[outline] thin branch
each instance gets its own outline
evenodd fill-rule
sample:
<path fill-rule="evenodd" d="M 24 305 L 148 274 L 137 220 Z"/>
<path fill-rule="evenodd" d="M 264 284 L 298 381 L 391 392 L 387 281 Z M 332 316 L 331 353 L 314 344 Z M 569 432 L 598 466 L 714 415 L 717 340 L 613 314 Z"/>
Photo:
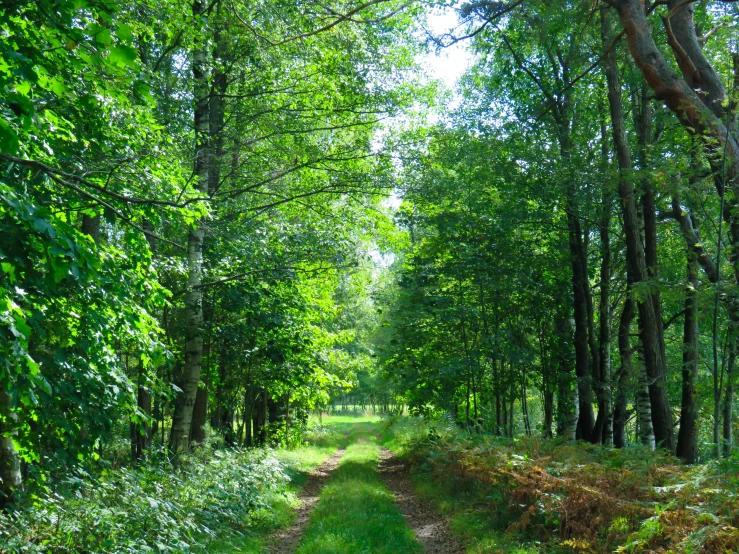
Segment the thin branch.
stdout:
<path fill-rule="evenodd" d="M 678 318 L 686 313 L 686 309 L 684 309 L 671 316 L 670 319 L 665 322 L 663 322 L 663 328 L 666 329 L 670 327 L 674 321 L 678 319 Z"/>
<path fill-rule="evenodd" d="M 172 44 L 165 49 L 157 60 L 153 67 L 153 72 L 157 71 L 161 62 L 179 45 L 181 40 L 184 33 L 184 28 L 180 30 Z"/>
<path fill-rule="evenodd" d="M 206 289 L 233 282 L 245 280 L 255 275 L 267 273 L 274 273 L 288 271 L 295 271 L 307 274 L 313 274 L 318 272 L 352 268 L 352 265 L 339 266 L 321 267 L 310 269 L 306 269 L 296 266 L 288 266 L 277 268 L 269 268 L 250 271 L 236 274 L 214 281 L 200 284 L 193 287 L 195 289 Z M 183 289 L 173 294 L 173 298 L 180 296 L 186 293 L 188 289 Z"/>
<path fill-rule="evenodd" d="M 0 157 L 10 162 L 35 168 L 42 171 L 51 177 L 63 177 L 64 179 L 53 179 L 58 183 L 71 188 L 70 183 L 66 179 L 74 181 L 80 184 L 93 189 L 100 193 L 111 197 L 128 204 L 165 206 L 176 208 L 182 208 L 196 202 L 210 200 L 205 197 L 190 198 L 183 202 L 175 202 L 126 196 L 106 189 L 84 178 L 47 165 L 39 161 L 16 157 L 8 154 L 0 153 Z M 76 185 L 73 190 L 80 190 Z"/>
<path fill-rule="evenodd" d="M 622 30 L 614 39 L 613 43 L 601 54 L 595 62 L 594 62 L 584 71 L 567 84 L 564 88 L 557 93 L 557 96 L 564 94 L 582 79 L 590 73 L 601 64 L 604 58 L 610 53 L 625 34 L 625 30 Z M 534 122 L 538 123 L 550 110 L 556 106 L 556 99 L 541 112 Z"/>
<path fill-rule="evenodd" d="M 55 182 L 78 193 L 83 196 L 112 211 L 118 218 L 131 227 L 139 231 L 145 235 L 169 244 L 185 251 L 185 246 L 162 237 L 138 225 L 116 208 L 107 202 L 74 184 L 63 179 L 54 173 L 51 172 L 46 174 Z M 0 156 L 8 158 L 4 153 Z"/>

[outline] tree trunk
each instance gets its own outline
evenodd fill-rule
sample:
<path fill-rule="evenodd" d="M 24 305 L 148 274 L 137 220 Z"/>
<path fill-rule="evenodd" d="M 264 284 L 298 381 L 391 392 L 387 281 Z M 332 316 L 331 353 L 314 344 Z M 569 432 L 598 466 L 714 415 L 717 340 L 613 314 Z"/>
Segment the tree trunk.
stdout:
<path fill-rule="evenodd" d="M 619 322 L 618 343 L 621 366 L 616 377 L 617 388 L 614 403 L 614 417 L 613 442 L 615 447 L 622 448 L 626 446 L 626 423 L 628 419 L 627 400 L 627 387 L 633 373 L 632 358 L 632 350 L 630 337 L 631 325 L 635 315 L 635 303 L 628 295 L 623 306 Z"/>
<path fill-rule="evenodd" d="M 188 449 L 193 411 L 199 386 L 202 361 L 203 339 L 203 317 L 202 278 L 203 248 L 206 221 L 203 217 L 189 233 L 187 251 L 187 266 L 188 274 L 184 313 L 185 323 L 185 341 L 184 364 L 181 381 L 178 385 L 181 390 L 176 399 L 169 445 L 170 450 L 174 452 Z M 203 196 L 207 196 L 209 187 L 209 168 L 210 164 L 208 143 L 209 125 L 209 99 L 210 93 L 206 66 L 207 62 L 207 40 L 201 35 L 193 52 L 193 71 L 195 106 L 194 115 L 194 123 L 196 138 L 194 162 L 194 171 L 197 189 Z M 192 10 L 196 20 L 201 20 L 205 14 L 206 6 L 199 0 L 194 0 Z"/>
<path fill-rule="evenodd" d="M 573 376 L 571 354 L 569 346 L 572 330 L 566 318 L 559 314 L 555 321 L 555 329 L 558 343 L 559 365 L 557 389 L 557 431 L 559 436 L 563 436 L 570 440 L 576 440 L 578 416 L 578 388 L 576 382 L 576 376 Z"/>
<path fill-rule="evenodd" d="M 13 441 L 14 432 L 13 427 L 17 417 L 11 408 L 11 399 L 4 389 L 0 389 L 0 510 L 13 501 L 14 491 L 20 488 L 22 481 L 20 466 L 20 460 L 14 446 Z"/>
<path fill-rule="evenodd" d="M 596 392 L 598 400 L 598 436 L 592 437 L 600 439 L 603 444 L 609 445 L 613 444 L 613 426 L 611 368 L 611 356 L 610 352 L 611 340 L 611 259 L 610 228 L 613 205 L 611 191 L 604 187 L 602 198 L 600 229 L 601 249 L 599 322 L 599 371 L 598 388 Z M 602 126 L 601 138 L 603 149 L 604 167 L 608 162 L 608 143 L 604 122 Z"/>
<path fill-rule="evenodd" d="M 253 434 L 254 444 L 258 446 L 264 445 L 266 441 L 266 430 L 267 408 L 267 393 L 265 389 L 261 389 L 258 394 L 255 407 L 253 411 Z"/>
<path fill-rule="evenodd" d="M 621 201 L 626 249 L 626 265 L 628 278 L 634 285 L 649 281 L 648 261 L 641 240 L 638 215 L 633 185 L 630 180 L 631 162 L 630 154 L 626 140 L 620 85 L 615 57 L 612 52 L 606 55 L 605 66 L 608 88 L 608 95 L 616 150 L 620 173 L 618 188 Z M 648 388 L 651 414 L 656 441 L 663 448 L 674 451 L 674 427 L 665 385 L 665 376 L 666 368 L 662 330 L 662 321 L 657 300 L 651 294 L 647 299 L 638 302 L 640 336 L 643 352 L 645 379 Z M 610 44 L 608 37 L 610 33 L 607 17 L 608 13 L 605 9 L 602 13 L 604 19 L 602 27 L 604 42 Z M 646 232 L 650 249 L 654 246 L 651 235 L 652 231 L 651 225 Z M 640 404 L 640 417 L 646 413 L 646 406 Z"/>
<path fill-rule="evenodd" d="M 732 435 L 733 427 L 733 380 L 736 358 L 736 348 L 735 344 L 736 338 L 730 337 L 729 360 L 726 373 L 726 386 L 724 395 L 723 412 L 723 455 L 729 458 L 733 445 L 733 439 Z"/>
<path fill-rule="evenodd" d="M 638 433 L 640 442 L 652 450 L 656 449 L 656 439 L 653 424 L 653 420 L 652 407 L 648 382 L 649 380 L 646 370 L 645 363 L 645 355 L 643 345 L 640 339 L 638 350 L 638 385 L 636 399 L 636 406 L 638 418 Z"/>
<path fill-rule="evenodd" d="M 154 432 L 148 419 L 140 423 L 131 422 L 131 451 L 133 460 L 137 461 L 142 459 L 144 453 L 150 446 L 153 433 Z M 137 384 L 137 405 L 140 411 L 149 419 L 152 413 L 152 397 L 145 385 L 144 380 L 143 369 L 139 364 Z"/>
<path fill-rule="evenodd" d="M 594 425 L 594 418 L 592 396 L 592 379 L 590 369 L 589 345 L 588 300 L 589 285 L 586 272 L 582 264 L 582 235 L 581 228 L 573 207 L 574 202 L 571 198 L 568 202 L 567 215 L 569 242 L 571 258 L 575 329 L 574 337 L 575 355 L 575 371 L 577 379 L 578 399 L 578 411 L 577 438 L 587 440 L 591 435 Z"/>
<path fill-rule="evenodd" d="M 198 387 L 193 411 L 190 434 L 190 442 L 194 442 L 200 444 L 205 440 L 205 425 L 207 418 L 208 392 L 204 387 Z"/>
<path fill-rule="evenodd" d="M 695 386 L 698 374 L 698 283 L 698 263 L 692 252 L 688 251 L 687 272 L 688 279 L 686 293 L 683 340 L 682 373 L 682 394 L 680 420 L 676 455 L 688 464 L 696 463 L 698 456 L 697 431 L 696 427 L 698 410 Z"/>

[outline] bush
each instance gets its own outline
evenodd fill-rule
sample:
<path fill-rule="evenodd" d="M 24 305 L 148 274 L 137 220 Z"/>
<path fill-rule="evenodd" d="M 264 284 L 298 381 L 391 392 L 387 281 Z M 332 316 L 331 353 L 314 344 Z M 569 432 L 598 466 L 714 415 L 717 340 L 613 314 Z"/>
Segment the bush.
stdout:
<path fill-rule="evenodd" d="M 217 535 L 239 534 L 247 531 L 255 512 L 268 506 L 271 497 L 286 486 L 288 479 L 280 463 L 266 450 L 212 449 L 204 447 L 173 465 L 162 455 L 152 457 L 145 463 L 134 467 L 107 470 L 98 476 L 93 476 L 80 469 L 60 484 L 56 491 L 33 495 L 23 503 L 25 508 L 0 516 L 0 552 L 19 553 L 77 553 L 208 552 L 207 545 Z"/>

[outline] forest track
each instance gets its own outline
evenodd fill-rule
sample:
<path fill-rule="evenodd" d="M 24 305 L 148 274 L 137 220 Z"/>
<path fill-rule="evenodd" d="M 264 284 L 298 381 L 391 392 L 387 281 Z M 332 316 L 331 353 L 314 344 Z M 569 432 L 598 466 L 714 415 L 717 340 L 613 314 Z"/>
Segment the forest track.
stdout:
<path fill-rule="evenodd" d="M 417 496 L 413 487 L 407 465 L 388 449 L 382 448 L 378 470 L 381 477 L 387 487 L 395 497 L 396 505 L 415 535 L 416 539 L 421 545 L 425 554 L 464 554 L 465 549 L 452 534 L 447 521 L 430 503 L 423 500 Z"/>
<path fill-rule="evenodd" d="M 267 545 L 267 552 L 271 554 L 291 554 L 296 551 L 303 534 L 309 523 L 310 515 L 318 500 L 324 486 L 330 478 L 334 470 L 338 467 L 339 463 L 345 452 L 345 448 L 341 448 L 311 473 L 306 484 L 301 490 L 298 496 L 300 503 L 296 511 L 296 517 L 289 527 L 279 530 L 272 535 Z"/>

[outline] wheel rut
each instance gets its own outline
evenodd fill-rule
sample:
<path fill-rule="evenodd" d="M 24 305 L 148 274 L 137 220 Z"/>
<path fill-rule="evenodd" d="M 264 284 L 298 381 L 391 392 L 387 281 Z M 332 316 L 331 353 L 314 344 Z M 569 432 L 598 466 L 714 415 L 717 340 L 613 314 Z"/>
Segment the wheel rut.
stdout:
<path fill-rule="evenodd" d="M 378 470 L 386 486 L 395 497 L 397 507 L 414 533 L 417 540 L 421 545 L 425 554 L 463 554 L 466 550 L 451 533 L 447 520 L 429 503 L 420 499 L 415 493 L 410 477 L 407 465 L 387 449 L 382 448 Z"/>
<path fill-rule="evenodd" d="M 290 526 L 274 533 L 267 544 L 267 552 L 271 554 L 291 554 L 295 552 L 304 532 L 308 525 L 311 513 L 319 498 L 321 491 L 338 465 L 345 452 L 345 448 L 341 448 L 311 473 L 306 484 L 298 494 L 298 498 L 300 503 L 296 511 L 296 518 Z"/>

